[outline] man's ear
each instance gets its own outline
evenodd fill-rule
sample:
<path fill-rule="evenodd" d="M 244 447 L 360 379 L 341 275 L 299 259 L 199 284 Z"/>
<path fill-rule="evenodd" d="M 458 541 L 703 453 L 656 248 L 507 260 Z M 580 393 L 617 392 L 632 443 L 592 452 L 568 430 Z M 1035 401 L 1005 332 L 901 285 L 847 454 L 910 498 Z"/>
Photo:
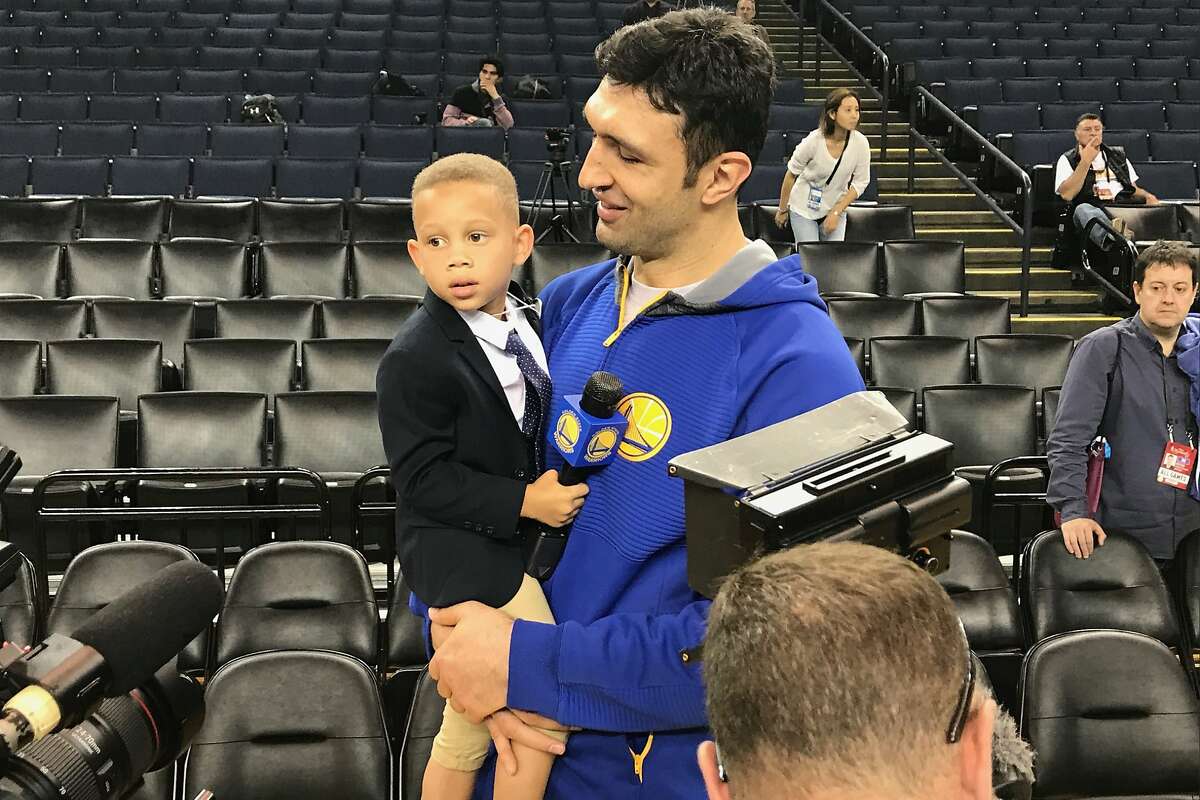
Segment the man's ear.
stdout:
<path fill-rule="evenodd" d="M 697 758 L 704 781 L 709 800 L 731 800 L 729 785 L 719 778 L 717 753 L 714 741 L 705 741 L 700 744 L 697 753 Z"/>
<path fill-rule="evenodd" d="M 738 151 L 729 151 L 716 156 L 702 172 L 700 177 L 702 181 L 707 174 L 707 184 L 700 199 L 706 206 L 716 206 L 731 196 L 735 197 L 740 187 L 749 176 L 754 165 L 746 154 Z"/>
<path fill-rule="evenodd" d="M 989 697 L 968 719 L 960 742 L 958 760 L 960 768 L 959 772 L 962 797 L 974 800 L 992 800 L 994 796 L 993 791 L 993 751 L 992 747 L 997 709 L 997 703 Z"/>

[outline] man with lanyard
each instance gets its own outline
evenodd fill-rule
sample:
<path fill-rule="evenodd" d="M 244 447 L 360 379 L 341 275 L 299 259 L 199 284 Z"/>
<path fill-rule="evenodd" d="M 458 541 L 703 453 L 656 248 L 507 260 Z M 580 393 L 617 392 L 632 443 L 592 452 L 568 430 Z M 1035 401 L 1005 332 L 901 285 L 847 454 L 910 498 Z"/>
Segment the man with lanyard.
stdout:
<path fill-rule="evenodd" d="M 819 295 L 818 287 L 794 255 L 780 259 L 764 241 L 747 241 L 738 222 L 737 195 L 765 142 L 775 69 L 773 56 L 746 25 L 721 10 L 707 8 L 678 11 L 618 31 L 597 48 L 600 83 L 583 111 L 596 135 L 578 179 L 597 199 L 597 239 L 623 257 L 568 272 L 543 290 L 543 342 L 556 395 L 578 394 L 594 370 L 609 370 L 622 380 L 627 393 L 617 407 L 629 422 L 612 463 L 588 479 L 589 493 L 554 575 L 543 585 L 557 624 L 528 624 L 473 602 L 430 611 L 435 654 L 429 667 L 440 694 L 474 721 L 485 717 L 575 728 L 551 773 L 546 800 L 697 800 L 705 793 L 694 755 L 707 734 L 701 666 L 688 653 L 703 640 L 709 602 L 688 587 L 682 482 L 668 475 L 671 458 L 777 423 L 861 389 L 861 378 Z M 490 760 L 480 775 L 475 797 L 491 797 Z M 496 737 L 502 751 L 521 729 Z"/>
<path fill-rule="evenodd" d="M 1143 202 L 1147 205 L 1157 205 L 1158 197 L 1137 186 L 1138 175 L 1122 153 L 1103 145 L 1103 125 L 1098 114 L 1086 113 L 1078 118 L 1075 130 L 1077 146 L 1060 156 L 1056 164 L 1054 184 L 1056 193 L 1069 204 L 1062 224 L 1054 258 L 1055 266 L 1074 269 L 1079 260 L 1080 242 L 1078 237 L 1092 218 L 1109 219 L 1103 208 L 1109 204 Z M 1094 227 L 1089 236 L 1095 245 L 1106 251 L 1111 249 L 1107 232 Z"/>
<path fill-rule="evenodd" d="M 1089 558 L 1095 542 L 1103 546 L 1107 533 L 1117 529 L 1140 540 L 1164 569 L 1182 540 L 1200 526 L 1200 504 L 1188 492 L 1196 465 L 1197 422 L 1189 403 L 1190 380 L 1178 363 L 1176 346 L 1185 318 L 1196 297 L 1199 266 L 1186 244 L 1175 242 L 1158 242 L 1144 250 L 1135 265 L 1133 288 L 1139 311 L 1133 317 L 1090 333 L 1079 342 L 1064 380 L 1057 417 L 1045 445 L 1051 472 L 1046 500 L 1060 513 L 1065 548 L 1078 558 Z M 1096 519 L 1089 518 L 1085 485 L 1089 449 L 1097 435 L 1106 438 L 1108 450 Z"/>

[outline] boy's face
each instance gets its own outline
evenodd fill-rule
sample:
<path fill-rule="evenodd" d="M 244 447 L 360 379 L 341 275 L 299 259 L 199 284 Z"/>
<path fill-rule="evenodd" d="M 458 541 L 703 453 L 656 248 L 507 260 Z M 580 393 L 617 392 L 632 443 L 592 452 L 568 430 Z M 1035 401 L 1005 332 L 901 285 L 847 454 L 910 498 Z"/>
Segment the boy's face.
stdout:
<path fill-rule="evenodd" d="M 453 181 L 437 184 L 413 196 L 413 217 L 417 238 L 407 242 L 410 256 L 434 293 L 456 309 L 462 311 L 482 310 L 492 314 L 502 313 L 513 268 L 528 259 L 533 243 L 533 230 L 527 225 L 518 225 L 513 211 L 496 188 L 476 181 Z"/>

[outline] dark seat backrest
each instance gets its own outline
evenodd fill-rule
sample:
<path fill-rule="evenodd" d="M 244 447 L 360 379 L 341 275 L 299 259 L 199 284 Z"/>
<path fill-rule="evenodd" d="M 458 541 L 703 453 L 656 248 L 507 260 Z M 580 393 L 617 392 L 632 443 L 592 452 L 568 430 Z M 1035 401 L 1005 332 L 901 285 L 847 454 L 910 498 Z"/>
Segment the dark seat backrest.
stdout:
<path fill-rule="evenodd" d="M 41 612 L 42 605 L 37 578 L 32 562 L 23 553 L 20 557 L 21 562 L 13 582 L 0 593 L 0 631 L 6 641 L 21 645 L 34 645 L 43 639 Z"/>
<path fill-rule="evenodd" d="M 346 296 L 347 273 L 347 246 L 339 242 L 276 242 L 263 244 L 259 254 L 259 268 L 262 294 L 266 297 L 293 295 L 337 298 Z"/>
<path fill-rule="evenodd" d="M 420 301 L 416 298 L 381 298 L 377 299 L 337 300 L 322 302 L 322 319 L 325 338 L 361 338 L 392 339 L 399 330 L 405 319 L 420 307 Z"/>
<path fill-rule="evenodd" d="M 995 551 L 990 543 L 973 533 L 955 529 L 951 546 L 949 569 L 937 576 L 937 580 L 951 597 L 966 631 L 973 651 L 990 651 L 1019 649 L 1024 645 L 1017 601 Z"/>
<path fill-rule="evenodd" d="M 139 398 L 138 452 L 140 467 L 263 466 L 267 407 L 265 395 L 251 393 L 182 391 L 144 395 Z"/>
<path fill-rule="evenodd" d="M 189 390 L 262 393 L 270 397 L 276 393 L 289 391 L 294 387 L 297 358 L 297 343 L 289 339 L 249 339 L 221 338 L 188 340 L 184 347 L 183 388 Z"/>
<path fill-rule="evenodd" d="M 878 336 L 896 336 L 915 335 L 919 333 L 918 305 L 915 301 L 898 298 L 831 298 L 827 302 L 831 319 L 843 335 L 869 340 Z"/>
<path fill-rule="evenodd" d="M 290 299 L 258 300 L 230 300 L 217 302 L 215 332 L 218 337 L 239 338 L 290 338 L 298 342 L 316 336 L 317 304 L 310 300 Z"/>
<path fill-rule="evenodd" d="M 41 384 L 41 344 L 33 340 L 16 340 L 0 339 L 0 397 L 23 396 L 34 395 Z"/>
<path fill-rule="evenodd" d="M 215 239 L 196 239 L 188 238 L 163 242 L 159 248 L 162 290 L 164 297 L 181 297 L 233 299 L 247 296 L 247 248 L 239 242 Z"/>
<path fill-rule="evenodd" d="M 21 476 L 45 475 L 61 469 L 108 469 L 116 466 L 117 448 L 118 399 L 114 397 L 44 396 L 0 398 L 0 442 L 20 454 L 23 464 Z"/>
<path fill-rule="evenodd" d="M 403 797 L 419 797 L 424 773 L 432 750 L 433 740 L 440 728 L 445 702 L 438 694 L 435 681 L 429 677 L 427 670 L 423 670 L 419 679 L 408 719 L 400 756 L 401 791 Z"/>
<path fill-rule="evenodd" d="M 1025 659 L 1022 676 L 1021 733 L 1038 754 L 1036 797 L 1141 798 L 1186 798 L 1200 793 L 1200 711 L 1197 698 L 1176 657 L 1160 642 L 1140 634 L 1121 631 L 1091 630 L 1056 635 L 1034 646 Z"/>
<path fill-rule="evenodd" d="M 1132 631 L 1151 636 L 1172 647 L 1179 642 L 1179 628 L 1165 582 L 1145 547 L 1133 537 L 1110 530 L 1104 545 L 1096 548 L 1088 559 L 1079 559 L 1067 552 L 1059 531 L 1046 531 L 1027 545 L 1022 576 L 1022 604 L 1029 618 L 1031 639 L 1035 642 L 1058 633 L 1094 628 Z"/>
<path fill-rule="evenodd" d="M 338 242 L 342 240 L 343 224 L 343 203 L 335 201 L 296 201 L 263 199 L 259 205 L 259 235 L 264 242 L 279 241 L 309 241 Z"/>
<path fill-rule="evenodd" d="M 613 258 L 611 253 L 604 245 L 594 244 L 565 243 L 563 244 L 540 244 L 535 247 L 529 260 L 526 265 L 526 289 L 536 296 L 551 280 L 575 269 L 600 263 Z"/>
<path fill-rule="evenodd" d="M 374 391 L 376 371 L 389 342 L 386 338 L 369 339 L 329 339 L 307 340 L 302 343 L 301 355 L 304 388 L 310 391 L 333 390 Z"/>
<path fill-rule="evenodd" d="M 254 548 L 239 561 L 231 578 L 217 630 L 217 666 L 246 654 L 281 649 L 317 649 L 345 653 L 371 665 L 377 661 L 378 614 L 365 558 L 348 545 L 326 541 L 280 541 Z"/>
<path fill-rule="evenodd" d="M 376 399 L 374 391 L 318 391 L 281 394 L 275 397 L 275 463 L 280 466 L 302 466 L 320 473 L 360 473 L 386 462 L 377 421 Z"/>
<path fill-rule="evenodd" d="M 819 291 L 825 295 L 843 292 L 854 292 L 877 294 L 879 290 L 878 245 L 873 242 L 802 242 L 797 245 L 801 267 L 809 274 L 816 278 Z"/>
<path fill-rule="evenodd" d="M 162 347 L 159 341 L 140 339 L 94 339 L 78 338 L 47 343 L 46 376 L 46 392 L 52 394 L 119 396 L 121 411 L 136 411 L 138 395 L 160 391 L 162 382 Z"/>
<path fill-rule="evenodd" d="M 1187 633 L 1194 649 L 1200 646 L 1200 534 L 1194 533 L 1187 537 L 1178 549 L 1176 559 L 1178 579 L 1178 587 L 1180 591 L 1179 606 L 1183 612 Z"/>
<path fill-rule="evenodd" d="M 42 199 L 0 198 L 0 241 L 48 241 L 65 243 L 71 241 L 78 217 L 79 201 L 74 199 Z"/>
<path fill-rule="evenodd" d="M 5 242 L 0 254 L 0 294 L 33 295 L 43 299 L 52 299 L 57 296 L 61 274 L 62 246 L 52 242 Z"/>
<path fill-rule="evenodd" d="M 901 337 L 876 337 L 870 341 L 871 371 L 874 383 L 883 386 L 914 389 L 919 395 L 926 385 L 969 383 L 970 378 L 969 347 L 967 340 L 953 337 L 905 336 Z"/>
<path fill-rule="evenodd" d="M 424 295 L 427 286 L 408 253 L 406 242 L 360 241 L 352 245 L 350 267 L 355 294 L 359 297 L 404 296 L 418 298 Z"/>
<path fill-rule="evenodd" d="M 163 349 L 163 357 L 180 367 L 183 362 L 183 342 L 192 336 L 193 330 L 194 305 L 190 302 L 158 300 L 150 301 L 106 301 L 92 303 L 92 317 L 93 331 L 97 338 L 132 339 L 147 339 L 161 341 Z"/>
<path fill-rule="evenodd" d="M 881 242 L 894 239 L 912 239 L 915 235 L 912 210 L 909 206 L 878 206 L 874 207 L 852 207 L 847 210 L 846 219 L 846 241 L 868 241 Z"/>
<path fill-rule="evenodd" d="M 274 651 L 254 654 L 235 659 L 216 672 L 205 690 L 206 712 L 204 724 L 193 741 L 186 761 L 184 795 L 193 796 L 205 788 L 220 796 L 243 796 L 266 800 L 323 800 L 334 796 L 346 800 L 375 800 L 391 796 L 391 759 L 380 693 L 375 675 L 363 662 L 344 654 L 321 651 Z"/>
<path fill-rule="evenodd" d="M 1164 204 L 1153 206 L 1109 206 L 1112 217 L 1124 220 L 1138 241 L 1151 241 L 1159 239 L 1178 239 L 1180 235 L 1177 214 L 1171 205 Z"/>
<path fill-rule="evenodd" d="M 255 233 L 255 208 L 253 200 L 230 200 L 224 201 L 171 199 L 170 207 L 169 234 L 171 238 L 188 237 L 225 239 L 244 243 L 251 240 Z"/>
<path fill-rule="evenodd" d="M 1010 333 L 1011 325 L 1008 300 L 1004 298 L 969 296 L 966 297 L 926 298 L 921 302 L 923 332 L 929 335 L 960 336 L 971 340 L 981 335 Z"/>
<path fill-rule="evenodd" d="M 132 299 L 151 299 L 154 274 L 154 245 L 149 242 L 102 240 L 80 240 L 67 245 L 64 263 L 70 295 L 103 295 L 125 297 Z"/>
<path fill-rule="evenodd" d="M 976 339 L 976 364 L 979 381 L 983 383 L 1024 385 L 1039 390 L 1049 386 L 1061 386 L 1074 346 L 1073 338 L 1066 335 L 1044 334 L 1009 334 L 1005 335 L 981 336 Z"/>
<path fill-rule="evenodd" d="M 988 385 L 928 386 L 924 392 L 924 427 L 926 431 L 954 444 L 953 462 L 955 467 L 989 465 L 1014 457 L 1036 454 L 1037 434 L 1034 391 L 1023 387 Z"/>
<path fill-rule="evenodd" d="M 891 296 L 936 292 L 961 293 L 965 291 L 965 251 L 963 242 L 916 240 L 883 242 L 883 267 L 887 292 Z"/>

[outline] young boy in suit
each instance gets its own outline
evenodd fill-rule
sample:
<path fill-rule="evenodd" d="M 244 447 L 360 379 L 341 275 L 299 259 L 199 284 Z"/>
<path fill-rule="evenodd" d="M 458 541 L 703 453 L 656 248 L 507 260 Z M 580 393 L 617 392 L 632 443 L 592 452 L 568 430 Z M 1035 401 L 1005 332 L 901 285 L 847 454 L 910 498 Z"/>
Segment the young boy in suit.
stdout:
<path fill-rule="evenodd" d="M 482 155 L 460 154 L 438 160 L 418 175 L 412 189 L 415 239 L 408 241 L 409 254 L 429 286 L 421 309 L 408 319 L 383 356 L 376 378 L 380 426 L 397 496 L 397 554 L 414 598 L 414 612 L 475 599 L 519 618 L 553 623 L 540 583 L 525 574 L 521 546 L 523 529 L 531 519 L 556 527 L 569 523 L 582 505 L 587 486 L 560 487 L 555 471 L 544 472 L 544 433 L 551 388 L 533 306 L 511 279 L 513 268 L 527 260 L 533 245 L 533 229 L 519 222 L 517 191 L 512 174 L 501 164 Z M 448 705 L 422 782 L 424 800 L 468 800 L 491 741 L 487 726 L 471 724 Z M 553 755 L 513 743 L 519 770 L 498 776 L 494 798 L 529 800 L 543 797 Z"/>

